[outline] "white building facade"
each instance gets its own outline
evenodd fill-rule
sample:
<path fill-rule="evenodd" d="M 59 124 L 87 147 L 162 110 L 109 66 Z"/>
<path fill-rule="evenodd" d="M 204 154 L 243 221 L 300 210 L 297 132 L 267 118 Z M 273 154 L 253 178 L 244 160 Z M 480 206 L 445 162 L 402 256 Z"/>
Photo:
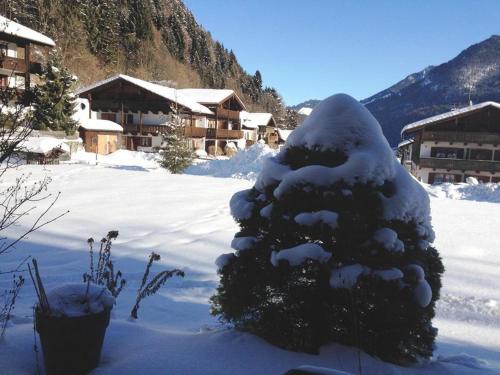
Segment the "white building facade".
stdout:
<path fill-rule="evenodd" d="M 484 102 L 428 118 L 405 126 L 402 131 L 402 136 L 406 139 L 398 146 L 403 165 L 421 181 L 432 184 L 448 182 L 453 183 L 465 182 L 468 177 L 474 177 L 479 181 L 485 183 L 491 182 L 496 183 L 500 182 L 500 104 L 493 102 Z"/>

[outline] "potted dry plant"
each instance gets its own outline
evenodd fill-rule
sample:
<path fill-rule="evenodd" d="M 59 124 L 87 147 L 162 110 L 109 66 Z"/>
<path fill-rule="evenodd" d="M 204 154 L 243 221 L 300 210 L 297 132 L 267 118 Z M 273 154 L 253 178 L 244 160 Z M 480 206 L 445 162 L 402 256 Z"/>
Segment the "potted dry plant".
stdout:
<path fill-rule="evenodd" d="M 110 320 L 110 313 L 116 298 L 126 281 L 119 281 L 120 274 L 114 276 L 110 253 L 112 240 L 117 236 L 119 232 L 112 231 L 102 240 L 96 268 L 93 263 L 93 240 L 89 239 L 91 259 L 90 272 L 85 274 L 83 283 L 69 284 L 62 285 L 46 293 L 38 270 L 37 261 L 33 259 L 33 269 L 29 266 L 30 275 L 33 281 L 38 298 L 38 302 L 35 307 L 35 326 L 40 337 L 46 372 L 51 375 L 75 374 L 73 375 L 85 374 L 98 366 L 100 359 L 105 333 Z"/>

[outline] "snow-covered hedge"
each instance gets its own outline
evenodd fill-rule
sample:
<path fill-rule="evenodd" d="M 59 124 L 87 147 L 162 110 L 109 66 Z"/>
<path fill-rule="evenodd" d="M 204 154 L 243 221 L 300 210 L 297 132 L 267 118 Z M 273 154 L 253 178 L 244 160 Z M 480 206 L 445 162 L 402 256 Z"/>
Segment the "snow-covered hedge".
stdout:
<path fill-rule="evenodd" d="M 237 253 L 224 254 L 217 261 L 222 281 L 212 302 L 214 313 L 241 328 L 255 333 L 278 345 L 295 350 L 317 352 L 322 344 L 333 341 L 355 345 L 386 360 L 406 364 L 431 356 L 436 332 L 431 323 L 441 284 L 440 279 L 443 268 L 438 252 L 430 244 L 435 240 L 430 220 L 429 198 L 425 190 L 397 161 L 375 118 L 359 103 L 349 96 L 340 94 L 324 100 L 298 129 L 293 131 L 281 152 L 264 160 L 263 168 L 253 188 L 236 193 L 230 201 L 232 215 L 242 226 L 232 243 Z"/>

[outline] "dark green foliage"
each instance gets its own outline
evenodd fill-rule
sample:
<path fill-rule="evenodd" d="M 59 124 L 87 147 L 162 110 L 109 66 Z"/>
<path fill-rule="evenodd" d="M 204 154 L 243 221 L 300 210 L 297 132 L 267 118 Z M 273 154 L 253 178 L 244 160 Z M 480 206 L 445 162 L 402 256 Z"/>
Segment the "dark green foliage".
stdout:
<path fill-rule="evenodd" d="M 163 144 L 160 151 L 161 159 L 160 164 L 162 167 L 167 169 L 171 172 L 176 174 L 181 173 L 191 164 L 195 156 L 193 151 L 189 145 L 189 141 L 183 134 L 183 128 L 172 126 L 163 136 Z"/>
<path fill-rule="evenodd" d="M 85 16 L 83 18 L 88 37 L 87 39 L 89 48 L 92 53 L 101 57 L 108 63 L 116 61 L 118 46 L 120 42 L 119 31 L 120 21 L 120 12 L 116 4 L 107 1 L 93 0 L 89 0 L 82 3 L 82 11 Z"/>
<path fill-rule="evenodd" d="M 47 129 L 56 130 L 64 130 L 67 134 L 71 134 L 75 131 L 76 123 L 72 117 L 75 110 L 75 101 L 72 89 L 75 79 L 63 64 L 57 51 L 51 51 L 47 64 L 44 68 L 42 77 L 43 83 L 35 89 L 32 105 L 34 109 L 33 116 L 33 128 L 41 130 Z"/>
<path fill-rule="evenodd" d="M 212 313 L 240 329 L 254 333 L 283 348 L 318 354 L 320 346 L 333 341 L 358 347 L 384 360 L 402 364 L 414 363 L 420 358 L 431 358 L 437 331 L 431 324 L 441 285 L 441 275 L 444 269 L 437 251 L 430 246 L 426 251 L 419 248 L 420 233 L 416 222 L 388 221 L 383 219 L 383 198 L 395 195 L 395 185 L 389 180 L 382 187 L 359 183 L 350 186 L 341 180 L 332 186 L 320 188 L 306 182 L 288 191 L 278 199 L 272 194 L 277 185 L 266 186 L 264 193 L 254 187 L 246 197 L 254 205 L 251 217 L 240 221 L 241 230 L 235 237 L 253 237 L 257 239 L 253 246 L 231 257 L 219 272 L 221 279 L 216 295 L 212 297 Z M 291 147 L 282 151 L 281 162 L 294 170 L 310 165 L 337 166 L 344 163 L 348 157 L 339 149 L 321 150 L 315 148 Z M 369 272 L 360 276 L 353 288 L 331 288 L 330 281 L 332 269 L 351 264 L 360 264 L 374 270 L 401 269 L 405 278 L 392 281 L 386 281 Z M 276 267 L 270 263 L 272 251 L 289 248 L 304 243 L 316 243 L 332 254 L 330 260 L 323 264 L 310 259 L 298 266 L 291 266 L 284 260 Z M 293 221 L 296 215 L 305 212 L 316 212 L 322 210 L 332 211 L 338 214 L 338 228 L 333 228 L 327 225 L 302 226 Z M 419 265 L 425 273 L 425 278 L 432 291 L 432 299 L 429 305 L 422 307 L 417 303 L 414 291 L 417 281 L 408 265 Z M 389 251 L 373 240 L 373 233 L 384 226 L 396 231 L 405 248 L 403 252 Z M 272 203 L 271 217 L 263 217 L 259 211 Z"/>

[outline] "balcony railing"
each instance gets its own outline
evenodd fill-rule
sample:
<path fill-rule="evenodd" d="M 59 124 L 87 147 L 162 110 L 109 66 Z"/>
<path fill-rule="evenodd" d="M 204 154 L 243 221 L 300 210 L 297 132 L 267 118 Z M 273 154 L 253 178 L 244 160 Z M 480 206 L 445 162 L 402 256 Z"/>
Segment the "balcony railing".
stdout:
<path fill-rule="evenodd" d="M 238 111 L 229 110 L 224 108 L 219 108 L 218 107 L 217 112 L 218 119 L 224 119 L 235 120 L 239 121 L 240 119 L 240 112 Z"/>
<path fill-rule="evenodd" d="M 422 141 L 433 141 L 452 142 L 469 143 L 492 144 L 500 144 L 500 133 L 474 132 L 433 131 L 423 132 Z"/>
<path fill-rule="evenodd" d="M 2 56 L 1 58 L 0 56 L 0 68 L 15 72 L 26 72 L 27 66 L 26 68 L 26 63 L 24 59 L 20 59 L 6 56 Z"/>
<path fill-rule="evenodd" d="M 452 170 L 482 171 L 493 172 L 500 172 L 500 162 L 496 161 L 482 161 L 470 160 L 452 159 L 430 158 L 420 158 L 419 167 L 430 168 Z"/>
<path fill-rule="evenodd" d="M 153 134 L 157 134 L 162 132 L 166 130 L 166 126 L 162 125 L 144 125 L 134 124 L 128 123 L 130 124 L 124 124 L 123 127 L 123 132 L 126 133 L 134 133 Z"/>
<path fill-rule="evenodd" d="M 243 131 L 239 130 L 220 129 L 210 128 L 189 127 L 185 127 L 185 131 L 184 133 L 186 137 L 200 138 L 203 137 L 217 139 L 239 139 L 244 138 Z"/>

